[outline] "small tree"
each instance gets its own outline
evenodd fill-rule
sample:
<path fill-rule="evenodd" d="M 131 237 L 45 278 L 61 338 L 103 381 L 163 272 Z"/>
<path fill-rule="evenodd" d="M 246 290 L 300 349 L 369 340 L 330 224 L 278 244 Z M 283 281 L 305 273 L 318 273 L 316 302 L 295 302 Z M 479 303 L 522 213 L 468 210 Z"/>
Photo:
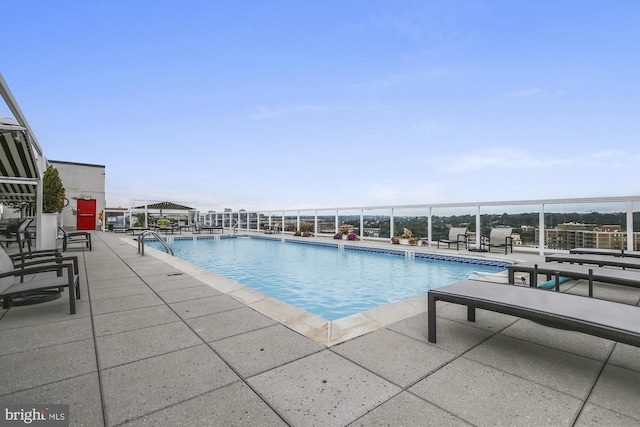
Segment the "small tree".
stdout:
<path fill-rule="evenodd" d="M 43 174 L 43 202 L 42 211 L 48 213 L 59 212 L 63 211 L 66 192 L 58 173 L 57 169 L 50 165 Z"/>

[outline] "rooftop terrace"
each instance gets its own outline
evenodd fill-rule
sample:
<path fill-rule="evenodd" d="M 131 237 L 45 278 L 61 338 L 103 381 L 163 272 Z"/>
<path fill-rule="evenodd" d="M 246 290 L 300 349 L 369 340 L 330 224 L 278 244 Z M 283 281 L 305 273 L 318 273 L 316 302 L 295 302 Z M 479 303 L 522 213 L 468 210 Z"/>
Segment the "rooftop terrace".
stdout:
<path fill-rule="evenodd" d="M 515 317 L 479 310 L 475 325 L 466 321 L 466 308 L 453 304 L 439 304 L 438 344 L 427 343 L 426 297 L 409 302 L 409 316 L 399 320 L 390 319 L 381 326 L 329 347 L 258 311 L 239 294 L 224 293 L 207 284 L 217 280 L 219 288 L 230 280 L 152 256 L 151 250 L 142 258 L 121 234 L 93 232 L 93 252 L 70 247 L 69 253 L 80 257 L 82 295 L 76 315 L 69 315 L 67 295 L 46 304 L 2 310 L 0 321 L 1 400 L 4 404 L 69 403 L 71 426 L 214 425 L 320 425 L 324 426 L 417 425 L 639 425 L 640 417 L 640 349 L 579 333 L 549 328 Z M 640 302 L 640 290 L 597 284 L 597 296 L 636 305 Z M 564 283 L 563 291 L 586 293 L 584 282 Z M 538 255 L 513 254 L 517 258 L 535 259 Z"/>

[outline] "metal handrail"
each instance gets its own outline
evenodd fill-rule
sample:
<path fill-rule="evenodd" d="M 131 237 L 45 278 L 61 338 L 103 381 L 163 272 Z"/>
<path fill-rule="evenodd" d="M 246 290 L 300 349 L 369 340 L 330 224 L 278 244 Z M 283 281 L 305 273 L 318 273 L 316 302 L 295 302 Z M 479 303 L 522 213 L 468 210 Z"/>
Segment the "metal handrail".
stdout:
<path fill-rule="evenodd" d="M 150 230 L 143 231 L 138 239 L 138 253 L 144 256 L 144 239 L 147 235 L 151 235 L 156 238 L 170 255 L 174 255 L 173 249 L 167 244 L 165 240 L 161 238 L 157 232 Z"/>

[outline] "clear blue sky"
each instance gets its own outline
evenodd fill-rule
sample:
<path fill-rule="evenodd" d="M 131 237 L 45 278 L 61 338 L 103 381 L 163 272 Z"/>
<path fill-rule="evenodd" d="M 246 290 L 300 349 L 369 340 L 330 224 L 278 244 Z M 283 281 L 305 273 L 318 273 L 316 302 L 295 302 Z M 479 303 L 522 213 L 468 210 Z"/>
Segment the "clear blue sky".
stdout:
<path fill-rule="evenodd" d="M 114 0 L 110 1 L 4 0 L 0 2 L 0 69 L 49 159 L 106 165 L 107 206 L 128 206 L 131 199 L 195 201 L 200 209 L 266 209 L 640 195 L 640 1 L 434 1 Z M 2 102 L 0 116 L 12 117 Z"/>

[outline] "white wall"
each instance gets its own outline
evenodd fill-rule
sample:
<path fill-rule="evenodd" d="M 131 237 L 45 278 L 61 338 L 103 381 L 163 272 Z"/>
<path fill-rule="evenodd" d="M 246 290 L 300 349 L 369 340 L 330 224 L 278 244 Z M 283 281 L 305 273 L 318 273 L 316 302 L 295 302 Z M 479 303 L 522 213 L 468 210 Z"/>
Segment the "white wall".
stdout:
<path fill-rule="evenodd" d="M 87 195 L 96 200 L 96 229 L 98 229 L 98 216 L 100 212 L 104 211 L 106 202 L 105 187 L 105 166 L 79 163 L 56 161 L 49 161 L 49 163 L 58 170 L 61 179 L 66 192 L 66 197 L 70 203 L 63 209 L 61 221 L 65 229 L 74 230 L 76 225 L 77 199 L 81 199 Z"/>

